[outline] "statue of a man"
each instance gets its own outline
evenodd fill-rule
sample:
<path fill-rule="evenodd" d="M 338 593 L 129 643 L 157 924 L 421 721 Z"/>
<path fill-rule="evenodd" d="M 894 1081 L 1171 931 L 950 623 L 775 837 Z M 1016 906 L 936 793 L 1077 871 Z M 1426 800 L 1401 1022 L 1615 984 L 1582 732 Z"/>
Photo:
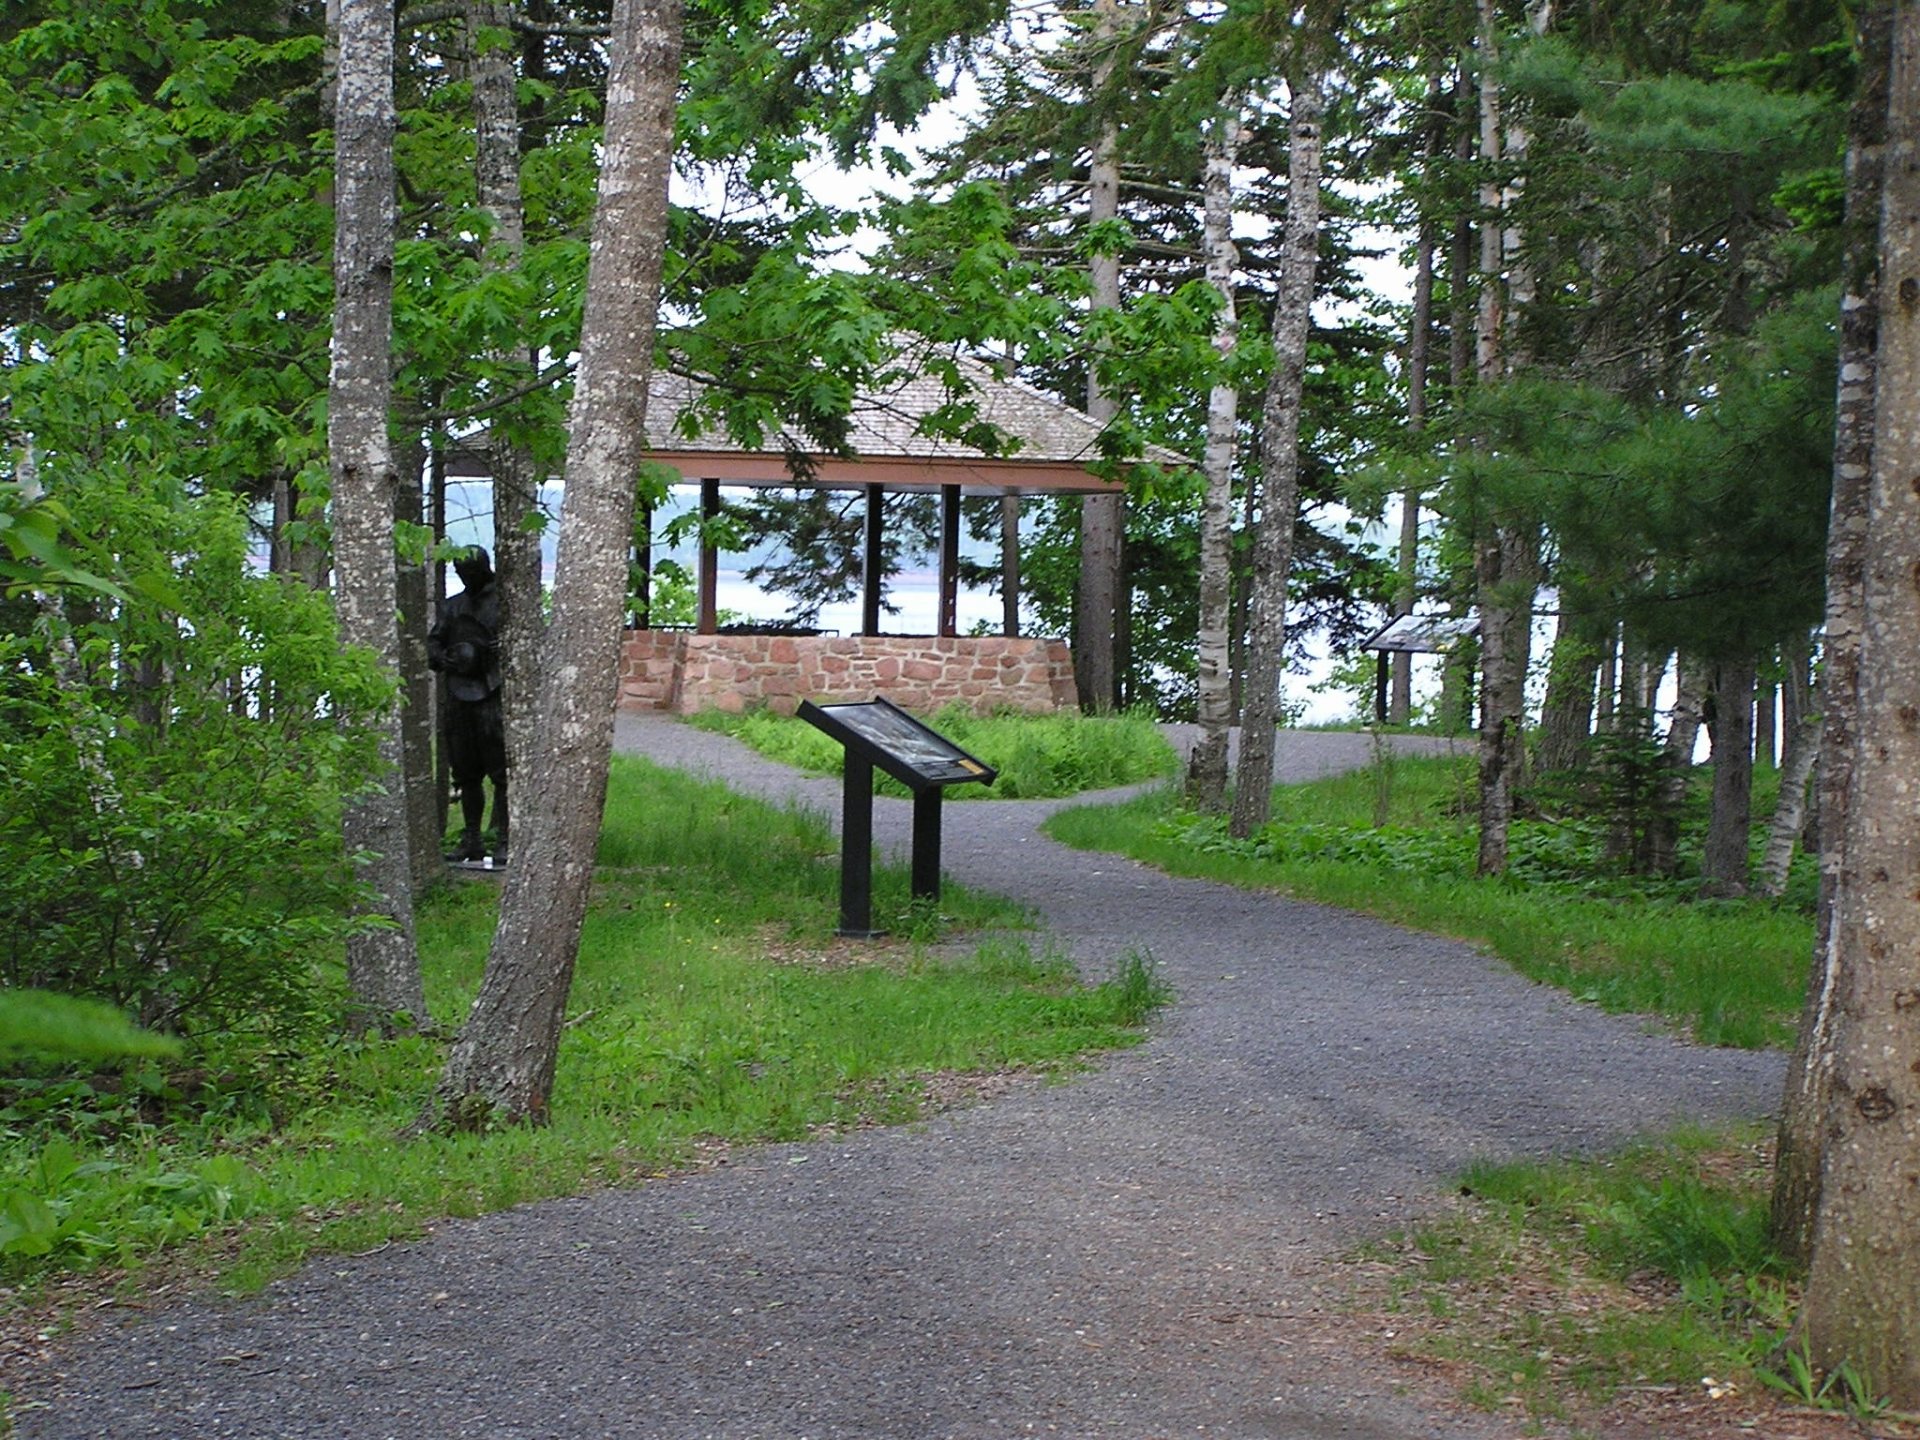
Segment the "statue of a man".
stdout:
<path fill-rule="evenodd" d="M 484 779 L 492 780 L 494 796 L 492 820 L 497 840 L 496 859 L 505 859 L 508 837 L 507 759 L 501 697 L 502 676 L 499 647 L 499 593 L 487 550 L 475 546 L 454 565 L 464 590 L 445 599 L 428 637 L 428 664 L 446 677 L 446 704 L 441 733 L 448 750 L 450 774 L 459 792 L 463 824 L 462 836 L 449 860 L 479 860 L 487 854 L 480 835 L 485 807 Z"/>

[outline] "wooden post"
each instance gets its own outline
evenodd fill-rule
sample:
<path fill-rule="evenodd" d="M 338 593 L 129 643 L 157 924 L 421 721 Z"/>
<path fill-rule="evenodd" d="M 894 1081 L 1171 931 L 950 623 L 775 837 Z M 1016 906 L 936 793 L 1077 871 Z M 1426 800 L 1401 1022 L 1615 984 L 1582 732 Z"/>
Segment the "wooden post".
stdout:
<path fill-rule="evenodd" d="M 957 485 L 950 484 L 942 486 L 941 527 L 939 561 L 939 607 L 936 634 L 942 637 L 957 636 L 957 606 L 961 488 Z"/>
<path fill-rule="evenodd" d="M 942 789 L 935 785 L 916 794 L 913 801 L 911 872 L 911 894 L 914 899 L 938 901 L 940 893 Z"/>
<path fill-rule="evenodd" d="M 837 933 L 845 937 L 868 938 L 875 935 L 871 920 L 871 888 L 873 784 L 873 763 L 849 749 L 844 757 L 843 780 L 840 925 Z"/>
<path fill-rule="evenodd" d="M 877 484 L 867 486 L 865 538 L 862 635 L 873 636 L 880 634 L 881 593 L 882 589 L 882 544 L 884 529 L 884 488 Z"/>
<path fill-rule="evenodd" d="M 718 553 L 717 546 L 709 536 L 708 527 L 719 514 L 719 481 L 709 478 L 701 481 L 701 509 L 702 527 L 698 563 L 698 606 L 696 632 L 707 636 L 717 633 L 717 581 Z"/>
<path fill-rule="evenodd" d="M 649 629 L 651 625 L 651 589 L 653 505 L 643 502 L 637 509 L 637 542 L 634 548 L 634 559 L 637 572 L 637 591 L 633 598 L 633 622 L 636 628 Z"/>
<path fill-rule="evenodd" d="M 1002 634 L 1010 639 L 1020 635 L 1019 605 L 1021 589 L 1021 575 L 1018 537 L 1020 510 L 1020 497 L 1017 491 L 1010 490 L 1001 496 L 1001 546 Z"/>

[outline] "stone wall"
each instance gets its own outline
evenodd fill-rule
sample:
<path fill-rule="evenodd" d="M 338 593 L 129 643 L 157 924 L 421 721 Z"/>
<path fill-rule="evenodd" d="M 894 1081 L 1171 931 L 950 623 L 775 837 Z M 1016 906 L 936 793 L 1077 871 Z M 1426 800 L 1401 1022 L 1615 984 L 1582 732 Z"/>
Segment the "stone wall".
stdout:
<path fill-rule="evenodd" d="M 1069 652 L 1064 640 L 993 637 L 702 635 L 671 631 L 628 630 L 623 641 L 619 703 L 622 708 L 692 714 L 708 708 L 736 711 L 761 705 L 780 713 L 792 713 L 802 699 L 866 701 L 880 695 L 910 711 L 928 713 L 956 700 L 981 713 L 1002 708 L 1039 713 L 1075 707 L 1076 697 Z"/>

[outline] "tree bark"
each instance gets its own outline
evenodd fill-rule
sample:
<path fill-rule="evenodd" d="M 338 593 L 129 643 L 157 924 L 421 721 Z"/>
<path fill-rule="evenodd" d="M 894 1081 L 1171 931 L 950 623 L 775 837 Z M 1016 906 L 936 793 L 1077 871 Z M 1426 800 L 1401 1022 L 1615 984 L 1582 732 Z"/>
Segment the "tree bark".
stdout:
<path fill-rule="evenodd" d="M 1832 919 L 1845 878 L 1842 855 L 1852 783 L 1858 709 L 1868 483 L 1874 458 L 1875 398 L 1880 289 L 1877 238 L 1888 123 L 1888 83 L 1892 6 L 1889 0 L 1874 0 L 1857 11 L 1860 84 L 1850 111 L 1845 210 L 1846 237 L 1827 568 L 1827 595 L 1819 701 L 1822 723 L 1812 804 L 1819 832 L 1820 892 L 1811 976 L 1783 1095 L 1771 1209 L 1771 1238 L 1783 1254 L 1800 1260 L 1808 1254 L 1820 1191 L 1838 979 Z"/>
<path fill-rule="evenodd" d="M 538 709 L 539 746 L 530 751 L 516 808 L 516 854 L 504 884 L 500 917 L 479 995 L 446 1064 L 438 1090 L 439 1124 L 455 1128 L 547 1118 L 560 1036 L 588 898 L 608 772 L 632 519 L 658 308 L 681 39 L 680 0 L 616 0 L 608 46 L 610 62 L 600 176 L 565 474 L 565 495 L 552 618 L 543 657 Z"/>
<path fill-rule="evenodd" d="M 413 894 L 420 897 L 443 878 L 441 849 L 444 827 L 435 786 L 436 679 L 428 664 L 426 637 L 433 611 L 427 563 L 406 563 L 399 568 L 398 585 L 404 701 L 403 723 L 410 866 Z M 395 521 L 423 525 L 422 483 L 427 460 L 425 442 L 417 440 L 406 449 L 396 491 Z"/>
<path fill-rule="evenodd" d="M 1407 429 L 1412 436 L 1419 437 L 1426 429 L 1427 399 L 1432 334 L 1436 231 L 1432 217 L 1422 214 L 1416 235 L 1414 280 L 1407 346 Z M 1418 569 L 1421 493 L 1412 485 L 1402 496 L 1396 563 L 1396 587 L 1392 607 L 1394 616 L 1411 615 L 1418 597 Z M 1391 725 L 1406 726 L 1412 722 L 1412 652 L 1401 651 L 1392 654 L 1387 719 Z M 1440 75 L 1436 68 L 1428 73 L 1427 102 L 1432 119 L 1427 127 L 1425 153 L 1430 168 L 1438 155 L 1444 134 Z"/>
<path fill-rule="evenodd" d="M 1794 851 L 1802 827 L 1807 806 L 1807 791 L 1818 749 L 1821 725 L 1818 716 L 1809 716 L 1789 732 L 1781 767 L 1779 793 L 1768 836 L 1756 888 L 1763 897 L 1778 898 L 1784 893 Z"/>
<path fill-rule="evenodd" d="M 1504 872 L 1516 789 L 1525 769 L 1525 678 L 1530 651 L 1532 601 L 1540 579 L 1540 527 L 1527 517 L 1500 514 L 1497 506 L 1484 504 L 1474 526 L 1473 547 L 1476 587 L 1481 615 L 1482 679 L 1478 749 L 1479 809 L 1477 874 L 1488 875 Z M 1515 260 L 1519 239 L 1503 224 L 1509 198 L 1499 179 L 1505 152 L 1497 75 L 1497 17 L 1493 0 L 1478 0 L 1480 159 L 1482 167 L 1479 296 L 1476 330 L 1476 379 L 1488 384 L 1505 376 L 1511 360 L 1506 343 L 1508 291 L 1530 288 Z"/>
<path fill-rule="evenodd" d="M 392 0 L 349 0 L 340 7 L 335 154 L 335 295 L 328 416 L 336 602 L 342 643 L 366 647 L 396 682 L 401 672 L 393 524 L 395 473 L 387 431 L 395 212 Z M 343 818 L 344 841 L 368 889 L 362 911 L 382 923 L 353 936 L 346 946 L 352 1029 L 360 1031 L 426 1023 L 427 1015 L 414 940 L 401 706 L 395 702 L 376 717 L 380 758 L 388 775 L 400 779 L 350 799 Z"/>
<path fill-rule="evenodd" d="M 1197 712 L 1200 736 L 1189 762 L 1186 783 L 1187 800 L 1202 810 L 1220 813 L 1226 806 L 1229 732 L 1233 717 L 1230 644 L 1232 565 L 1232 495 L 1238 421 L 1236 385 L 1223 373 L 1210 390 L 1203 469 L 1205 489 L 1200 529 Z M 1206 146 L 1204 234 L 1207 278 L 1221 301 L 1212 342 L 1223 366 L 1231 362 L 1237 343 L 1234 279 L 1237 257 L 1231 236 L 1232 172 L 1238 150 L 1240 123 L 1236 97 L 1227 97 Z"/>
<path fill-rule="evenodd" d="M 1095 713 L 1116 709 L 1120 703 L 1119 616 L 1126 597 L 1124 574 L 1125 495 L 1087 495 L 1082 502 L 1080 570 L 1077 583 L 1073 656 L 1081 707 Z M 1114 73 L 1119 31 L 1119 0 L 1095 0 L 1097 57 L 1093 81 L 1097 101 L 1106 111 L 1095 144 L 1090 173 L 1088 219 L 1092 227 L 1118 218 L 1118 125 L 1107 92 Z M 1090 261 L 1092 312 L 1119 310 L 1120 301 L 1120 256 L 1096 249 Z M 1118 412 L 1117 402 L 1103 390 L 1098 373 L 1098 353 L 1088 355 L 1087 414 L 1104 426 Z"/>
<path fill-rule="evenodd" d="M 1751 703 L 1753 712 L 1753 760 L 1758 767 L 1773 768 L 1778 764 L 1778 685 L 1771 677 L 1764 676 L 1757 680 Z"/>
<path fill-rule="evenodd" d="M 1475 541 L 1475 579 L 1480 601 L 1482 678 L 1478 740 L 1479 830 L 1476 874 L 1495 875 L 1505 871 L 1515 792 L 1523 779 L 1525 758 L 1525 682 L 1530 656 L 1533 599 L 1539 580 L 1539 534 L 1523 521 L 1487 521 Z"/>
<path fill-rule="evenodd" d="M 1825 1114 L 1826 1149 L 1805 1293 L 1805 1334 L 1812 1359 L 1825 1372 L 1846 1364 L 1899 1410 L 1920 1409 L 1920 1059 L 1920 822 L 1914 779 L 1920 772 L 1920 591 L 1914 567 L 1920 544 L 1920 316 L 1920 4 L 1902 0 L 1895 7 L 1878 267 L 1891 303 L 1880 307 L 1874 402 L 1874 441 L 1868 495 L 1854 757 L 1840 887 L 1833 919 L 1835 970 L 1830 1079 Z"/>
<path fill-rule="evenodd" d="M 1707 674 L 1703 667 L 1684 655 L 1674 656 L 1676 682 L 1675 699 L 1662 749 L 1659 777 L 1653 791 L 1651 809 L 1642 831 L 1643 840 L 1634 864 L 1635 872 L 1666 877 L 1677 870 L 1680 817 L 1685 803 L 1699 731 L 1704 719 Z M 1652 670 L 1655 686 L 1665 669 L 1664 656 L 1656 672 L 1650 659 L 1639 667 L 1643 676 Z M 1642 688 L 1640 716 L 1650 716 L 1650 702 Z"/>
<path fill-rule="evenodd" d="M 1588 759 L 1587 747 L 1593 732 L 1594 698 L 1599 666 L 1599 651 L 1564 612 L 1558 622 L 1548 670 L 1547 689 L 1542 709 L 1538 767 L 1544 772 L 1565 772 L 1583 767 Z"/>
<path fill-rule="evenodd" d="M 1408 345 L 1407 428 L 1415 436 L 1425 431 L 1431 329 L 1435 246 L 1431 224 L 1423 221 L 1416 243 L 1416 269 Z M 1395 617 L 1412 614 L 1418 595 L 1418 568 L 1421 495 L 1417 487 L 1410 487 L 1402 496 L 1396 560 L 1396 586 L 1392 608 Z M 1412 723 L 1412 652 L 1400 651 L 1392 655 L 1388 710 L 1388 722 L 1399 727 Z"/>
<path fill-rule="evenodd" d="M 1619 678 L 1619 644 L 1618 625 L 1609 623 L 1599 651 L 1594 714 L 1594 732 L 1599 733 L 1611 733 L 1615 724 Z"/>
<path fill-rule="evenodd" d="M 1309 61 L 1298 64 L 1292 81 L 1288 203 L 1278 267 L 1272 328 L 1274 360 L 1264 399 L 1261 426 L 1260 518 L 1256 527 L 1240 752 L 1230 822 L 1231 834 L 1244 838 L 1269 819 L 1285 633 L 1287 588 L 1298 505 L 1300 412 L 1318 252 L 1324 75 Z"/>
<path fill-rule="evenodd" d="M 1713 667 L 1713 718 L 1709 727 L 1712 741 L 1713 783 L 1710 817 L 1703 858 L 1703 893 L 1710 897 L 1744 896 L 1748 888 L 1753 766 L 1753 695 L 1756 666 L 1751 656 L 1720 659 Z"/>
<path fill-rule="evenodd" d="M 510 793 L 521 757 L 533 748 L 532 718 L 544 627 L 539 482 L 532 455 L 507 422 L 497 418 L 490 423 L 488 445 L 494 504 L 494 561 L 501 600 L 502 699 Z M 512 56 L 510 7 L 499 0 L 466 0 L 466 33 L 475 127 L 475 174 L 477 199 L 493 230 L 482 261 L 491 272 L 510 273 L 518 269 L 524 249 L 524 224 L 520 174 L 520 128 Z M 531 379 L 536 362 L 533 353 L 507 345 L 490 356 L 509 391 Z"/>

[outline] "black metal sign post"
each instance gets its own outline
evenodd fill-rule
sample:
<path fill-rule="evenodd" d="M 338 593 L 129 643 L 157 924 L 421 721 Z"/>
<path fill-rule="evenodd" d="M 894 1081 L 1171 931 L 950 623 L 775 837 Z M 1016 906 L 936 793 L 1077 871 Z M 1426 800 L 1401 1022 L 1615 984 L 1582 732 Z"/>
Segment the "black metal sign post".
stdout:
<path fill-rule="evenodd" d="M 849 749 L 844 756 L 839 935 L 869 939 L 881 933 L 871 927 L 871 883 L 873 767 L 870 761 Z"/>
<path fill-rule="evenodd" d="M 876 767 L 903 783 L 913 793 L 912 894 L 917 899 L 938 899 L 940 884 L 940 822 L 942 791 L 949 784 L 976 782 L 991 784 L 998 772 L 887 701 L 877 697 L 871 702 L 819 706 L 803 700 L 797 714 L 844 745 L 840 935 L 868 938 L 881 933 L 871 927 L 872 777 Z"/>

